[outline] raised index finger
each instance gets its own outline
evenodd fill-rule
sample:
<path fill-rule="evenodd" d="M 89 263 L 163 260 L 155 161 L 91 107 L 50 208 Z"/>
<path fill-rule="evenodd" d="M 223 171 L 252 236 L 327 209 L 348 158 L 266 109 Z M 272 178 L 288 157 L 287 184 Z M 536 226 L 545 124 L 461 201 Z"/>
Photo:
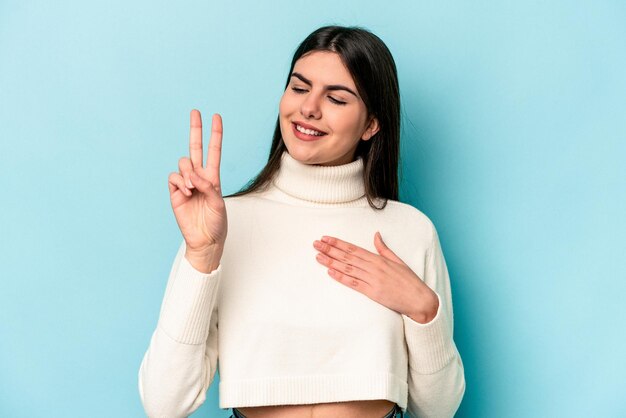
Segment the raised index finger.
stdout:
<path fill-rule="evenodd" d="M 203 151 L 202 138 L 202 122 L 200 112 L 193 108 L 190 115 L 190 139 L 189 143 L 190 157 L 193 168 L 203 167 L 202 156 Z"/>

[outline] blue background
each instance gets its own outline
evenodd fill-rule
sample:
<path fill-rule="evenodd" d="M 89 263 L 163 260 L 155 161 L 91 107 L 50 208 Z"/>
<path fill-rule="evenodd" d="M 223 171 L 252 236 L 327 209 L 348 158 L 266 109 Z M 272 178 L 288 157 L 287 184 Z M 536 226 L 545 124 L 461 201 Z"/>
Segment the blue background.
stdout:
<path fill-rule="evenodd" d="M 200 108 L 207 123 L 212 112 L 222 113 L 225 129 L 222 174 L 225 193 L 234 192 L 263 167 L 291 55 L 300 40 L 320 25 L 332 23 L 368 26 L 388 44 L 398 65 L 403 104 L 402 199 L 424 211 L 437 225 L 451 274 L 455 314 L 455 338 L 465 364 L 467 389 L 459 417 L 626 417 L 626 306 L 625 232 L 626 191 L 626 4 L 618 1 L 487 2 L 357 1 L 200 2 L 140 1 L 0 1 L 0 190 L 2 198 L 0 225 L 0 417 L 140 417 L 143 413 L 137 390 L 137 371 L 156 321 L 170 266 L 181 239 L 169 202 L 167 176 L 188 151 L 189 110 Z M 218 407 L 217 384 L 212 385 L 205 405 L 194 416 L 227 417 Z"/>

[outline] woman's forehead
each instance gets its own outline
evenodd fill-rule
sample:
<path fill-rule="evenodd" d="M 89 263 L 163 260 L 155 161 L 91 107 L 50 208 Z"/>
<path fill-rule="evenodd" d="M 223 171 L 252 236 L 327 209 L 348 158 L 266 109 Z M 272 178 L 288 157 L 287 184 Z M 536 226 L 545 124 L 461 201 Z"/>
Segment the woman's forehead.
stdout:
<path fill-rule="evenodd" d="M 293 71 L 299 73 L 315 84 L 329 85 L 340 84 L 355 88 L 355 84 L 353 78 L 340 57 L 337 53 L 329 51 L 313 51 L 304 55 L 296 61 Z"/>

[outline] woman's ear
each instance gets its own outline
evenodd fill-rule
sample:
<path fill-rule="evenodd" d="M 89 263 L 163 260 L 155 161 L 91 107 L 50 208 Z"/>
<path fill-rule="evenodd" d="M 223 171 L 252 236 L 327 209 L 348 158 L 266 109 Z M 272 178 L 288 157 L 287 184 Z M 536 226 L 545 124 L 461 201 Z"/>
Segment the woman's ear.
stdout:
<path fill-rule="evenodd" d="M 379 131 L 379 123 L 377 118 L 373 117 L 370 120 L 366 129 L 362 135 L 361 139 L 365 141 L 369 140 L 372 137 Z"/>

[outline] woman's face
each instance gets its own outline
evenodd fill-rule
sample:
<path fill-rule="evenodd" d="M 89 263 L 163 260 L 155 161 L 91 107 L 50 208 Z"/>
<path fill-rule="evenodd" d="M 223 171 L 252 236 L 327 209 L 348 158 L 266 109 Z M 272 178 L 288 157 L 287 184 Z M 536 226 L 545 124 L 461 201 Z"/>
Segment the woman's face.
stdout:
<path fill-rule="evenodd" d="M 340 165 L 352 162 L 359 140 L 369 140 L 378 130 L 378 120 L 368 117 L 365 104 L 358 94 L 354 81 L 338 55 L 334 52 L 314 51 L 303 56 L 296 62 L 287 87 L 280 102 L 279 111 L 280 128 L 284 142 L 290 154 L 294 159 L 307 164 L 330 165 Z"/>

